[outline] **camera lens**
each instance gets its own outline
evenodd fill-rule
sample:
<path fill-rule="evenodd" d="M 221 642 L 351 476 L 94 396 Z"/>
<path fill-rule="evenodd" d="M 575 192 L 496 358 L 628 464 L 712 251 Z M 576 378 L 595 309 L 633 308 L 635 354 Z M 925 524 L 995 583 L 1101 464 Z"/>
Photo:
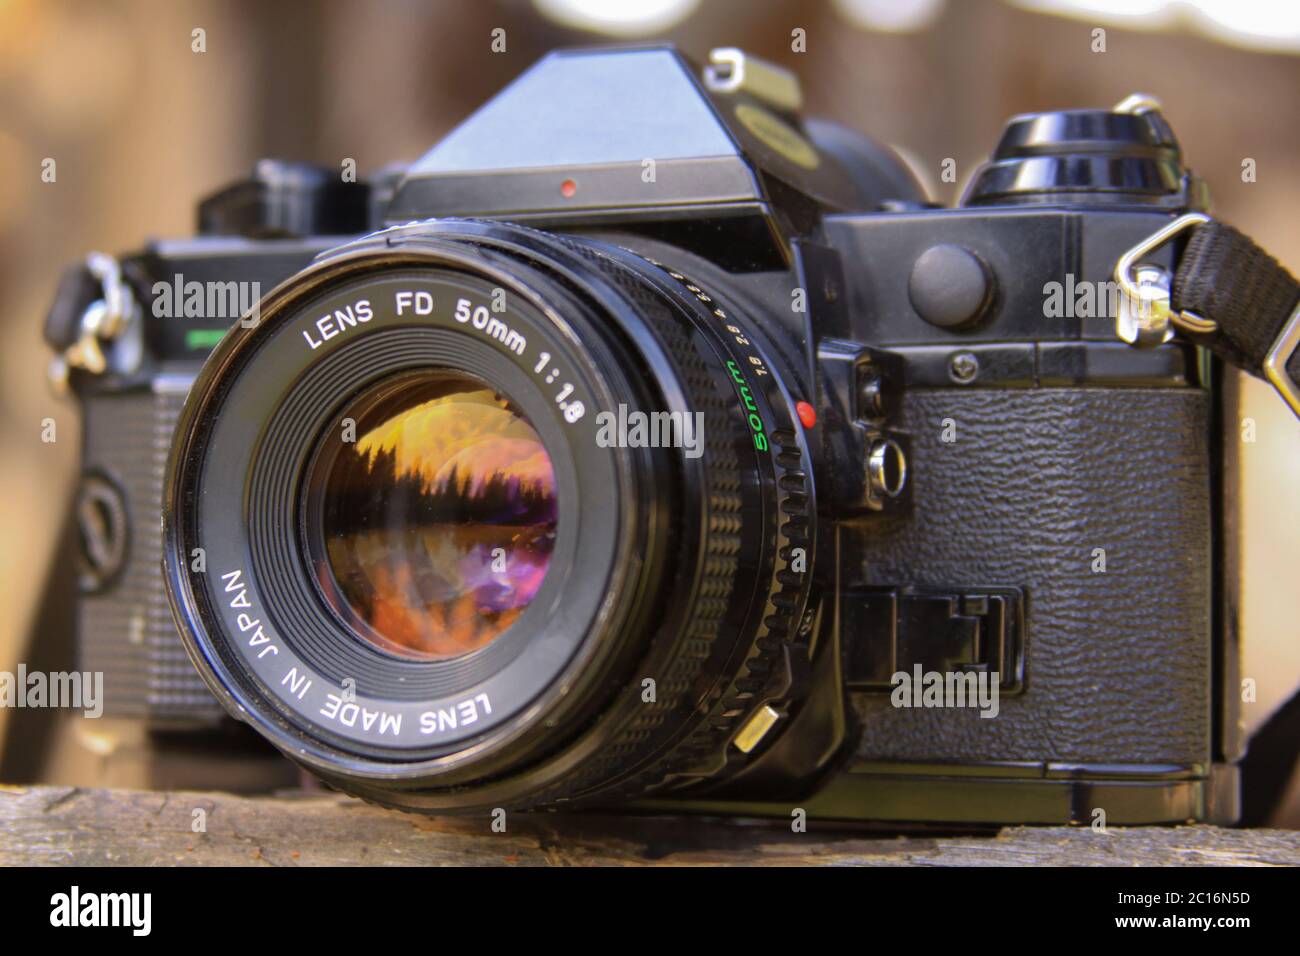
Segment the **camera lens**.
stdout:
<path fill-rule="evenodd" d="M 788 697 L 794 659 L 808 652 L 816 512 L 806 443 L 789 389 L 787 363 L 716 278 L 716 288 L 606 241 L 552 235 L 510 224 L 444 220 L 397 227 L 328 252 L 261 301 L 257 325 L 232 329 L 199 373 L 178 424 L 164 485 L 164 560 L 168 594 L 181 637 L 201 676 L 228 710 L 329 783 L 377 802 L 439 812 L 607 800 L 740 770 L 761 748 L 733 744 L 749 718 Z"/>
<path fill-rule="evenodd" d="M 325 442 L 310 470 L 306 497 L 308 539 L 314 573 L 324 599 L 357 636 L 378 649 L 423 661 L 449 658 L 480 649 L 501 636 L 535 598 L 546 573 L 556 534 L 555 474 L 542 440 L 518 406 L 486 382 L 453 370 L 438 369 L 381 382 L 343 410 L 343 421 L 355 423 L 354 441 Z"/>

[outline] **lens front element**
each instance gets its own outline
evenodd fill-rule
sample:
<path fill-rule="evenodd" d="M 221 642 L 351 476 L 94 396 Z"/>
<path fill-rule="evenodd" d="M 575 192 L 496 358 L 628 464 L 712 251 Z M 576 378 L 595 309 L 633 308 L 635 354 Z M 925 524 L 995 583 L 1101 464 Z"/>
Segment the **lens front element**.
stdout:
<path fill-rule="evenodd" d="M 368 390 L 341 412 L 342 430 L 327 435 L 309 473 L 305 520 L 314 576 L 327 602 L 358 637 L 377 648 L 405 658 L 442 661 L 487 646 L 507 630 L 536 596 L 546 573 L 555 539 L 557 507 L 554 470 L 540 436 L 513 401 L 484 381 L 456 370 L 438 369 L 398 376 Z"/>

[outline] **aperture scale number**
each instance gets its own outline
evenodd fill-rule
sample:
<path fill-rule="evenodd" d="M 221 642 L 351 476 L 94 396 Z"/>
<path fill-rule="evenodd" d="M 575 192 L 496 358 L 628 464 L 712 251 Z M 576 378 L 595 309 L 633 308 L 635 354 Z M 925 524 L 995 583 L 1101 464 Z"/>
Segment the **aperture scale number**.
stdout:
<path fill-rule="evenodd" d="M 574 389 L 573 385 L 568 382 L 562 382 L 559 391 L 554 395 L 554 400 L 567 422 L 574 423 L 581 419 L 585 413 L 585 406 L 581 400 L 568 400 Z M 552 356 L 547 352 L 541 352 L 537 363 L 534 368 L 534 373 L 541 376 L 545 385 L 554 385 L 561 375 L 559 368 L 553 367 L 546 371 Z"/>

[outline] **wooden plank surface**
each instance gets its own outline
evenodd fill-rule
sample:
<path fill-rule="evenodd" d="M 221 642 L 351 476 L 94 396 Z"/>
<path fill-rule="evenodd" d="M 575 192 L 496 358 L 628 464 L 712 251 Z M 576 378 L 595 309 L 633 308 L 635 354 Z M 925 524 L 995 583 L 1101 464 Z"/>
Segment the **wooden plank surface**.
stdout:
<path fill-rule="evenodd" d="M 818 829 L 798 835 L 779 825 L 692 819 L 515 813 L 507 817 L 505 833 L 492 832 L 490 819 L 417 817 L 379 809 L 344 796 L 318 793 L 255 798 L 188 792 L 145 792 L 49 787 L 0 787 L 0 865 L 444 865 L 826 865 L 1021 865 L 1025 864 L 1140 865 L 1300 865 L 1300 832 L 1272 830 L 1229 830 L 1207 827 L 1112 829 L 1103 833 L 1086 828 L 1015 828 L 988 835 L 902 837 Z M 201 819 L 207 831 L 193 829 Z"/>

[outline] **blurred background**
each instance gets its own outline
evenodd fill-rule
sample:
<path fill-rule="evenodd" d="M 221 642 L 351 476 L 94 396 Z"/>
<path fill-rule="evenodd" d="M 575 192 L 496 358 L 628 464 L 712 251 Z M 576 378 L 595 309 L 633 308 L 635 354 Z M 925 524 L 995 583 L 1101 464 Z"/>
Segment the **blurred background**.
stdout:
<path fill-rule="evenodd" d="M 793 69 L 802 80 L 808 112 L 861 129 L 904 152 L 938 201 L 950 203 L 1013 113 L 1076 107 L 1107 107 L 1138 90 L 1158 95 L 1192 166 L 1210 183 L 1219 216 L 1242 227 L 1295 271 L 1300 271 L 1300 5 L 1290 0 L 1018 0 L 623 0 L 388 0 L 368 3 L 121 0 L 0 0 L 0 309 L 7 331 L 0 343 L 0 672 L 37 657 L 51 607 L 39 604 L 43 580 L 72 570 L 53 565 L 56 539 L 70 501 L 79 441 L 76 403 L 53 397 L 40 325 L 63 267 L 94 249 L 125 252 L 149 237 L 192 234 L 196 202 L 268 155 L 338 166 L 350 156 L 362 171 L 415 157 L 552 46 L 667 38 L 701 60 L 713 46 L 737 46 Z M 1242 415 L 1254 419 L 1256 440 L 1241 449 L 1244 675 L 1257 681 L 1257 700 L 1244 706 L 1248 729 L 1259 728 L 1300 687 L 1300 636 L 1291 589 L 1300 560 L 1300 426 L 1269 388 L 1251 379 L 1242 383 Z M 940 163 L 956 159 L 958 183 L 939 182 Z M 1277 821 L 1300 825 L 1299 799 Z M 45 419 L 55 420 L 57 441 L 41 441 Z M 57 162 L 55 182 L 41 179 L 47 158 Z M 504 52 L 492 51 L 495 30 L 504 30 Z"/>

